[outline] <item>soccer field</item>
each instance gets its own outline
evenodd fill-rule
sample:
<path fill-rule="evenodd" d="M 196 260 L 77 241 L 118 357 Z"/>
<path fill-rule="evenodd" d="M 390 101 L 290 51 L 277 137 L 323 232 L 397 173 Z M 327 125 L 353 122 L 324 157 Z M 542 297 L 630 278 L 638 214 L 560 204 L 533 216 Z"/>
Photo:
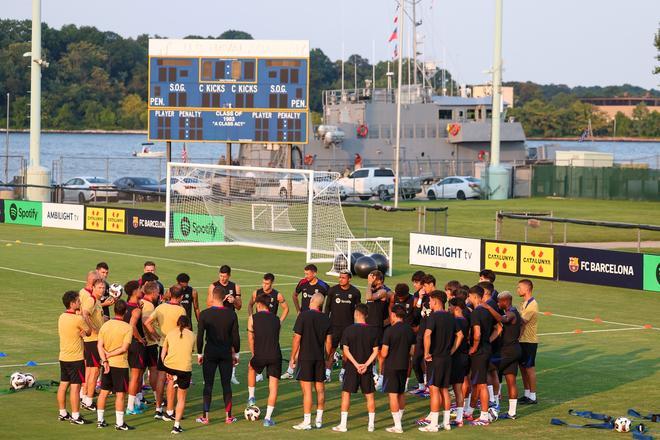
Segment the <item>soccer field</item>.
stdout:
<path fill-rule="evenodd" d="M 61 296 L 65 290 L 80 290 L 87 272 L 102 260 L 110 265 L 109 281 L 123 283 L 139 276 L 145 259 L 157 261 L 159 277 L 167 287 L 179 272 L 187 272 L 204 299 L 207 284 L 216 279 L 219 264 L 232 266 L 232 279 L 241 285 L 246 304 L 250 292 L 260 285 L 261 275 L 268 270 L 276 274 L 276 286 L 291 304 L 291 291 L 302 275 L 304 255 L 300 253 L 232 247 L 163 248 L 163 239 L 133 236 L 39 228 L 1 224 L 0 229 L 0 351 L 8 356 L 0 358 L 1 389 L 8 389 L 8 376 L 14 371 L 32 372 L 41 383 L 59 379 L 57 318 L 62 311 Z M 470 438 L 486 435 L 525 438 L 597 438 L 622 436 L 601 430 L 574 430 L 549 425 L 552 416 L 574 423 L 590 423 L 567 415 L 567 409 L 589 410 L 622 417 L 632 407 L 643 413 L 660 412 L 660 296 L 656 293 L 542 280 L 535 280 L 535 295 L 543 312 L 539 324 L 540 342 L 537 363 L 539 405 L 518 407 L 518 421 L 501 420 L 487 427 L 466 427 L 437 435 Z M 193 423 L 201 410 L 202 371 L 195 365 L 183 428 L 185 438 L 201 438 L 213 436 L 289 438 L 295 436 L 370 438 L 393 435 L 383 430 L 392 424 L 385 394 L 377 393 L 376 434 L 367 434 L 364 401 L 359 395 L 354 396 L 347 434 L 333 433 L 330 428 L 338 423 L 340 392 L 335 373 L 326 393 L 327 401 L 323 430 L 299 433 L 290 428 L 302 418 L 300 389 L 295 381 L 282 381 L 274 418 L 278 425 L 268 429 L 241 419 L 247 398 L 246 367 L 249 355 L 243 353 L 237 374 L 242 384 L 234 387 L 234 405 L 241 422 L 225 426 L 219 380 L 216 384 L 211 425 L 204 426 Z M 84 438 L 126 437 L 139 438 L 170 438 L 171 423 L 153 420 L 151 410 L 140 416 L 126 416 L 127 423 L 136 427 L 135 431 L 123 433 L 110 428 L 99 430 L 94 425 L 78 426 L 58 422 L 54 388 L 43 391 L 33 389 L 0 395 L 2 438 L 51 438 L 74 435 Z M 428 412 L 428 400 L 410 396 L 404 418 L 404 435 L 419 438 L 431 436 L 417 431 L 414 421 Z M 398 235 L 395 256 L 396 275 L 386 283 L 408 282 L 414 267 L 408 265 L 404 234 Z M 477 274 L 429 268 L 441 285 L 453 278 L 470 285 L 477 281 Z M 450 234 L 466 230 L 471 217 L 470 205 L 464 204 L 464 213 L 451 216 Z M 476 232 L 492 237 L 493 201 L 471 205 L 490 214 Z M 291 345 L 293 315 L 284 322 L 281 339 L 283 349 Z M 607 202 L 606 216 L 586 215 L 582 217 L 616 220 L 614 213 L 623 206 L 615 202 Z M 515 290 L 515 277 L 497 276 L 497 290 Z M 245 326 L 247 311 L 247 306 L 239 312 L 243 350 L 248 350 Z M 257 404 L 264 410 L 267 387 L 263 382 L 257 385 Z M 652 223 L 659 210 L 635 216 L 635 221 Z M 112 398 L 107 407 L 107 422 L 114 423 Z M 571 205 L 571 216 L 580 217 L 577 205 Z M 83 411 L 83 417 L 95 421 L 95 414 Z M 504 386 L 502 410 L 506 410 L 507 398 Z M 17 366 L 36 360 L 37 367 Z M 362 288 L 367 282 L 355 279 L 355 284 Z M 330 265 L 321 265 L 321 275 Z M 359 220 L 348 217 L 352 225 Z"/>

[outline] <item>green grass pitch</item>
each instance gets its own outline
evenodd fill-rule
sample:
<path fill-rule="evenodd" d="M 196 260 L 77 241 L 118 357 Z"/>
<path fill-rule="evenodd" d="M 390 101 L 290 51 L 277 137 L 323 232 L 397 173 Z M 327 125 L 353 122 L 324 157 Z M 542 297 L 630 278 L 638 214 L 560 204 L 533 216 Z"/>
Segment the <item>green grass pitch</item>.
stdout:
<path fill-rule="evenodd" d="M 549 425 L 549 419 L 555 416 L 574 423 L 588 423 L 567 415 L 567 409 L 587 409 L 616 416 L 625 415 L 628 407 L 644 412 L 660 412 L 660 297 L 657 293 L 538 280 L 535 291 L 542 311 L 551 312 L 540 317 L 539 330 L 541 337 L 537 364 L 539 405 L 519 407 L 517 421 L 499 421 L 488 427 L 466 427 L 437 435 L 465 438 L 512 436 L 516 438 L 621 438 L 621 434 L 592 430 L 573 430 Z M 41 363 L 56 362 L 58 353 L 57 318 L 63 309 L 59 298 L 65 290 L 81 288 L 86 274 L 100 260 L 110 264 L 110 281 L 123 283 L 140 275 L 143 261 L 151 259 L 158 263 L 158 273 L 165 285 L 171 284 L 178 273 L 187 271 L 204 298 L 207 284 L 216 279 L 219 264 L 231 264 L 233 279 L 241 285 L 245 298 L 259 285 L 262 273 L 272 270 L 277 276 L 276 287 L 285 294 L 289 303 L 294 285 L 302 275 L 304 254 L 248 248 L 218 247 L 163 248 L 163 239 L 28 227 L 1 224 L 0 233 L 0 350 L 8 355 L 0 359 L 0 389 L 8 388 L 8 376 L 14 371 L 33 372 L 40 381 L 59 380 L 58 365 L 20 366 L 31 360 Z M 187 403 L 184 438 L 230 437 L 237 439 L 266 436 L 270 438 L 319 437 L 375 438 L 388 435 L 383 429 L 392 424 L 385 395 L 377 393 L 376 434 L 366 433 L 366 412 L 362 398 L 357 394 L 352 401 L 348 434 L 333 433 L 330 428 L 339 422 L 339 385 L 336 379 L 328 387 L 323 430 L 299 433 L 290 428 L 302 418 L 300 389 L 295 381 L 282 381 L 274 418 L 278 425 L 267 429 L 241 419 L 246 400 L 246 354 L 241 357 L 238 374 L 242 384 L 234 387 L 234 405 L 241 422 L 230 426 L 224 424 L 219 380 L 216 384 L 211 425 L 204 426 L 193 423 L 201 410 L 202 371 L 194 366 L 194 381 Z M 71 436 L 82 438 L 170 438 L 171 423 L 153 420 L 151 411 L 139 416 L 127 416 L 126 421 L 137 428 L 134 432 L 116 432 L 112 429 L 98 430 L 95 425 L 77 426 L 58 422 L 54 392 L 30 390 L 0 395 L 0 437 L 5 438 L 53 438 Z M 488 201 L 450 202 L 449 234 L 493 238 L 495 210 L 553 210 L 557 216 L 656 223 L 660 213 L 658 203 L 583 201 L 550 201 L 536 199 L 523 201 L 494 202 Z M 368 231 L 371 237 L 395 229 L 395 274 L 387 283 L 407 281 L 415 268 L 407 264 L 407 231 L 416 230 L 417 220 L 402 216 L 379 229 Z M 413 421 L 428 412 L 428 400 L 409 397 L 404 420 L 405 437 L 421 438 L 432 435 L 418 432 Z M 441 283 L 454 278 L 470 285 L 476 281 L 476 274 L 428 268 Z M 282 328 L 281 347 L 290 347 L 294 318 L 291 314 Z M 362 211 L 347 210 L 347 219 L 359 237 Z M 497 290 L 514 290 L 516 278 L 498 275 Z M 242 325 L 242 350 L 247 350 L 246 307 L 238 314 Z M 267 386 L 262 382 L 257 385 L 257 403 L 264 411 Z M 610 239 L 633 240 L 633 234 L 615 230 Z M 598 232 L 580 236 L 584 241 L 600 239 Z M 107 422 L 114 423 L 111 399 L 107 409 Z M 378 222 L 379 214 L 372 214 L 370 225 Z M 506 391 L 504 387 L 502 411 L 506 410 Z M 83 416 L 95 420 L 95 414 L 83 411 Z M 364 280 L 355 279 L 357 286 L 365 287 Z M 323 274 L 329 265 L 321 265 Z"/>

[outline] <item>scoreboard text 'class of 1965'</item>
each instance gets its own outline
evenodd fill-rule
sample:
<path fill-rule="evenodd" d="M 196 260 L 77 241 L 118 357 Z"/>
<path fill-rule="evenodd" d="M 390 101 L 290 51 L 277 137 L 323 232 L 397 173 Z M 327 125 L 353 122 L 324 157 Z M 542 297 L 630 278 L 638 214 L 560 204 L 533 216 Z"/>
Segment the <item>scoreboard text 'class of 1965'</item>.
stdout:
<path fill-rule="evenodd" d="M 252 143 L 284 143 L 299 144 L 307 142 L 309 49 L 308 41 L 234 40 L 168 40 L 154 39 L 149 41 L 149 141 L 193 141 Z"/>

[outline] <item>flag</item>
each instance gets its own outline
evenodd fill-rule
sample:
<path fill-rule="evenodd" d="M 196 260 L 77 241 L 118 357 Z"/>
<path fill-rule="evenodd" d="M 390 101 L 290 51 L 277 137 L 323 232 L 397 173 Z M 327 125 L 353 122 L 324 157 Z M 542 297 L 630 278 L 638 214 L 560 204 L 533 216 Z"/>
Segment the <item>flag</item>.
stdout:
<path fill-rule="evenodd" d="M 184 142 L 182 153 L 182 160 L 185 164 L 186 163 L 188 162 L 188 155 L 185 143 Z"/>
<path fill-rule="evenodd" d="M 395 45 L 393 55 L 393 59 L 399 58 L 398 57 L 398 45 Z"/>
<path fill-rule="evenodd" d="M 399 28 L 395 27 L 391 35 L 388 40 L 388 43 L 393 41 L 394 40 L 398 38 L 398 29 Z"/>

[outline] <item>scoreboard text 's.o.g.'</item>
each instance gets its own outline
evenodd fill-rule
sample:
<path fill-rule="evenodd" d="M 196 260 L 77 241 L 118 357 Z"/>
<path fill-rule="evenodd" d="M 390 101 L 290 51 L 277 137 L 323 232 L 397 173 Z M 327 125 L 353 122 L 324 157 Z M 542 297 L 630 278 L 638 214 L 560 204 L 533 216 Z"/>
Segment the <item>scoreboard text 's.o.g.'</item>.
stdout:
<path fill-rule="evenodd" d="M 149 43 L 149 139 L 155 141 L 209 141 L 251 143 L 307 143 L 309 57 L 309 43 L 305 41 L 233 40 L 171 40 L 152 39 Z"/>

